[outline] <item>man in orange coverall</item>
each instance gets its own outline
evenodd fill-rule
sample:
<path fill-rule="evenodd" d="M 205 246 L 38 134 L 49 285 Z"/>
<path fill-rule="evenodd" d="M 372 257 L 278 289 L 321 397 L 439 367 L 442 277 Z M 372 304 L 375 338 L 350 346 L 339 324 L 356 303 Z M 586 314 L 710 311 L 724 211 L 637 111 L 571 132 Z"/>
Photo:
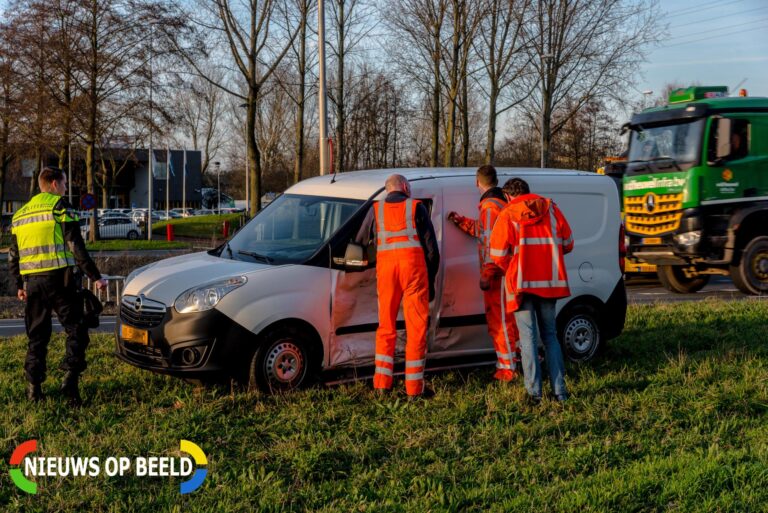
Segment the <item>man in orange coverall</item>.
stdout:
<path fill-rule="evenodd" d="M 378 308 L 379 312 L 379 325 L 376 335 L 374 389 L 387 390 L 392 389 L 396 337 L 396 318 L 402 300 L 407 334 L 406 344 L 405 385 L 408 396 L 413 397 L 432 395 L 432 391 L 424 391 L 424 374 L 427 345 L 426 339 L 429 315 L 429 301 L 434 297 L 434 280 L 439 264 L 439 254 L 434 229 L 425 206 L 418 200 L 411 199 L 410 185 L 405 177 L 394 173 L 386 180 L 386 200 L 373 202 L 376 232 Z"/>
<path fill-rule="evenodd" d="M 504 310 L 504 298 L 502 289 L 504 273 L 493 261 L 490 256 L 490 240 L 491 232 L 499 214 L 507 204 L 505 196 L 499 187 L 495 168 L 490 165 L 483 165 L 476 172 L 476 184 L 482 196 L 478 205 L 479 216 L 477 220 L 464 217 L 453 211 L 448 214 L 448 219 L 464 232 L 477 239 L 480 265 L 480 287 L 483 293 L 488 330 L 494 344 L 497 357 L 496 370 L 493 378 L 503 381 L 512 381 L 516 376 L 517 344 L 518 335 L 514 315 Z"/>

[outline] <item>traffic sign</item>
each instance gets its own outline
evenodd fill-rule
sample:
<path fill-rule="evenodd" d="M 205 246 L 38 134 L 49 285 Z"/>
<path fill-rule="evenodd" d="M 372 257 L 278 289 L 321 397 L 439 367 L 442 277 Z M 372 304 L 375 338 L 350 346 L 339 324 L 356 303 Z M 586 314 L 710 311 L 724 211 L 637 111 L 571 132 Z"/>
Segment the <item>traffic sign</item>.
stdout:
<path fill-rule="evenodd" d="M 80 199 L 80 206 L 82 210 L 93 210 L 96 206 L 96 198 L 93 194 L 87 193 L 82 195 Z"/>

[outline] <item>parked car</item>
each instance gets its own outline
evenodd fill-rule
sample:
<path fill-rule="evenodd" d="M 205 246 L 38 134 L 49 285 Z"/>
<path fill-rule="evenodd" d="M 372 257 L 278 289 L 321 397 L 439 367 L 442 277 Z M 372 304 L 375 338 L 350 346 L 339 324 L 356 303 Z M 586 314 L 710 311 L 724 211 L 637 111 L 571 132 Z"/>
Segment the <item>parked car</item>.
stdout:
<path fill-rule="evenodd" d="M 199 209 L 194 211 L 194 215 L 196 216 L 207 215 L 216 215 L 217 211 L 209 209 Z"/>
<path fill-rule="evenodd" d="M 110 216 L 99 221 L 99 237 L 102 239 L 124 239 L 135 240 L 140 238 L 142 232 L 140 227 L 127 216 L 120 217 L 114 216 Z M 84 224 L 81 220 L 81 232 L 84 239 L 88 236 L 90 229 L 90 224 L 86 222 Z"/>
<path fill-rule="evenodd" d="M 194 209 L 190 208 L 175 208 L 170 211 L 173 212 L 177 213 L 182 217 L 189 217 L 194 215 Z"/>
<path fill-rule="evenodd" d="M 293 186 L 254 217 L 225 244 L 214 250 L 166 259 L 138 269 L 126 278 L 117 330 L 117 356 L 142 369 L 203 381 L 233 378 L 266 390 L 283 390 L 302 386 L 324 371 L 346 371 L 373 366 L 377 312 L 375 246 L 366 249 L 353 242 L 375 200 L 384 200 L 384 181 L 394 171 L 409 178 L 413 197 L 422 201 L 430 211 L 441 256 L 434 300 L 431 304 L 427 362 L 442 367 L 497 360 L 487 331 L 475 241 L 444 220 L 450 210 L 469 214 L 476 211 L 475 169 L 438 169 L 386 170 L 343 173 L 333 183 L 326 177 L 309 178 Z M 557 332 L 567 357 L 575 361 L 590 361 L 602 344 L 623 332 L 627 303 L 622 273 L 623 239 L 618 196 L 610 177 L 578 171 L 499 168 L 500 183 L 512 177 L 524 177 L 532 191 L 554 199 L 572 227 L 576 247 L 565 258 L 572 296 L 557 301 Z M 396 372 L 402 373 L 402 330 L 396 356 Z"/>

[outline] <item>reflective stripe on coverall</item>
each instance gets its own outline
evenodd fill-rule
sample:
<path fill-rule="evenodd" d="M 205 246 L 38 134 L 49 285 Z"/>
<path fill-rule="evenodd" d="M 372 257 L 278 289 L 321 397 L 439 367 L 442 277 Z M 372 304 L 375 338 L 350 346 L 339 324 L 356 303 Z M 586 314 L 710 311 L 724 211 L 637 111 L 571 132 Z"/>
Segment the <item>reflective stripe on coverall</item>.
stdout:
<path fill-rule="evenodd" d="M 373 206 L 376 224 L 377 240 L 377 277 L 379 324 L 376 334 L 374 389 L 388 389 L 392 387 L 396 337 L 396 318 L 402 301 L 406 327 L 405 364 L 405 386 L 408 395 L 418 395 L 423 392 L 426 349 L 426 339 L 429 311 L 429 290 L 427 269 L 423 250 L 416 229 L 415 218 L 416 208 L 420 202 L 410 198 L 398 203 L 375 202 Z"/>

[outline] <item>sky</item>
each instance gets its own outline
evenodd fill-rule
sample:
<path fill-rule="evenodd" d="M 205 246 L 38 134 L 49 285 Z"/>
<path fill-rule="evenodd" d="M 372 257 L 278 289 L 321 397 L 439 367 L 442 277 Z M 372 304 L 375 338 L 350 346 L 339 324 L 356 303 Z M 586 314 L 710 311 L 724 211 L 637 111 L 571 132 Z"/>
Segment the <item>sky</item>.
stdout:
<path fill-rule="evenodd" d="M 668 25 L 668 36 L 648 54 L 647 62 L 641 66 L 642 76 L 637 79 L 635 88 L 639 94 L 648 90 L 653 91 L 653 97 L 657 97 L 668 83 L 687 85 L 698 83 L 702 85 L 724 85 L 729 87 L 731 94 L 738 93 L 738 88 L 745 88 L 750 96 L 768 96 L 768 0 L 660 0 L 660 8 L 665 13 L 659 23 Z"/>

